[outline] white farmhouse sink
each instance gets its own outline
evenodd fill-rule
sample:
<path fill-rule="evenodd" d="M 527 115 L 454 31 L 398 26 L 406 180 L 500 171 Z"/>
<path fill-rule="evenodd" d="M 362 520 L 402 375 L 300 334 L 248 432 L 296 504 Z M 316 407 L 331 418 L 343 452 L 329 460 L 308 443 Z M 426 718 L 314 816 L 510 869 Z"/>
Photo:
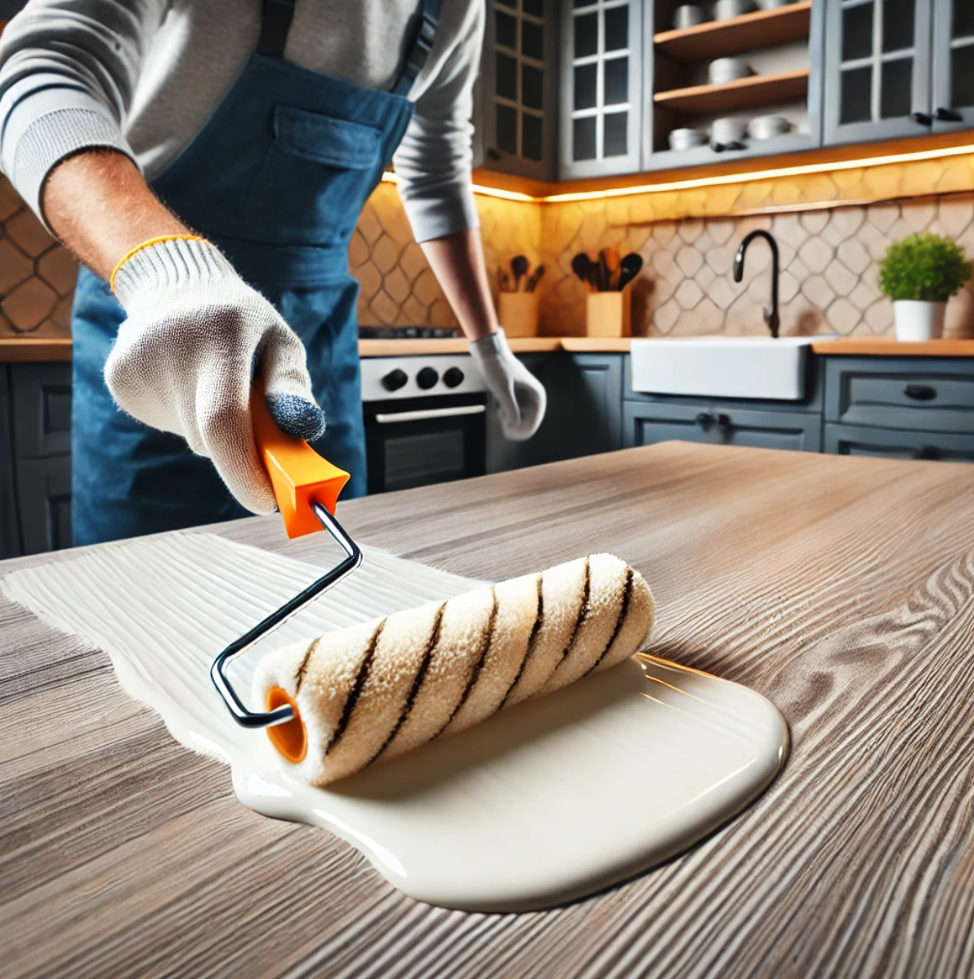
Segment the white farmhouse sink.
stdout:
<path fill-rule="evenodd" d="M 741 398 L 756 400 L 802 400 L 805 394 L 806 360 L 813 337 L 803 337 L 774 339 L 770 337 L 702 337 L 698 338 L 633 339 L 631 344 L 632 380 L 634 390 L 641 393 Z"/>

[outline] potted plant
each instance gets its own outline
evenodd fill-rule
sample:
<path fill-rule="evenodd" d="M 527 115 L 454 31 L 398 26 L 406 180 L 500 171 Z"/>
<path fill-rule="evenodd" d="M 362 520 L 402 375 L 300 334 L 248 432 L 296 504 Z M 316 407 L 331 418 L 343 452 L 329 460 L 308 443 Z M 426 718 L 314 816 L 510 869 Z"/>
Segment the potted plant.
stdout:
<path fill-rule="evenodd" d="M 972 268 L 963 251 L 953 240 L 930 233 L 912 235 L 890 246 L 880 266 L 879 283 L 882 293 L 893 301 L 897 340 L 918 341 L 940 338 L 943 333 L 946 304 L 972 276 Z"/>

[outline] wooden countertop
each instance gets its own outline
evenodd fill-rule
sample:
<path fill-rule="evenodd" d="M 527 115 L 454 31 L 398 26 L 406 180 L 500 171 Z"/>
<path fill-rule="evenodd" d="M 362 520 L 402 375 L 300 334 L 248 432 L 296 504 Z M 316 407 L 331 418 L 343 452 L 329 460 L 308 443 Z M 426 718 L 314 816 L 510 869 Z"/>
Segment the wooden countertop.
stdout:
<path fill-rule="evenodd" d="M 974 339 L 943 340 L 945 339 L 921 342 L 900 342 L 891 337 L 876 337 L 874 338 L 834 338 L 813 342 L 812 349 L 814 353 L 823 355 L 890 356 L 915 357 L 974 357 Z"/>
<path fill-rule="evenodd" d="M 494 979 L 533 976 L 616 979 L 649 974 L 754 979 L 820 975 L 830 961 L 847 976 L 879 976 L 895 961 L 911 976 L 970 975 L 974 968 L 971 801 L 974 796 L 971 636 L 974 632 L 974 467 L 669 443 L 341 504 L 340 519 L 357 538 L 457 572 L 501 580 L 599 549 L 615 552 L 639 567 L 654 588 L 660 612 L 651 652 L 747 684 L 772 699 L 791 725 L 793 748 L 785 772 L 757 804 L 685 855 L 620 887 L 551 912 L 516 915 L 465 914 L 423 906 L 394 891 L 351 847 L 320 829 L 262 818 L 235 801 L 227 768 L 177 746 L 157 718 L 122 694 L 105 655 L 60 635 L 0 597 L 0 940 L 7 979 L 42 974 L 103 975 L 392 976 L 401 979 Z M 252 518 L 218 527 L 229 538 L 323 563 L 322 534 L 287 543 L 275 518 Z M 0 563 L 0 574 L 24 564 L 64 559 L 63 553 Z"/>
<path fill-rule="evenodd" d="M 464 339 L 418 339 L 380 340 L 368 339 L 359 341 L 360 357 L 382 357 L 466 353 L 468 349 L 468 341 Z M 630 338 L 548 337 L 510 339 L 510 346 L 514 352 L 551 352 L 563 349 L 572 352 L 629 352 Z M 71 361 L 71 338 L 17 339 L 0 338 L 0 363 Z"/>

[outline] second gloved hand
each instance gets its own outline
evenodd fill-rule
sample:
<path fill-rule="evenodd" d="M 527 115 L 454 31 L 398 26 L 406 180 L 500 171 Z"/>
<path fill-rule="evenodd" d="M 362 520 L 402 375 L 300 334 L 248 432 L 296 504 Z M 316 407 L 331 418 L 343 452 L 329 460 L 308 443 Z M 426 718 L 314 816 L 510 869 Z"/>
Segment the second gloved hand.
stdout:
<path fill-rule="evenodd" d="M 544 387 L 511 352 L 503 328 L 494 333 L 470 343 L 470 351 L 484 378 L 486 386 L 497 402 L 503 432 L 506 438 L 517 441 L 529 439 L 536 432 L 544 417 L 546 409 L 546 393 Z"/>
<path fill-rule="evenodd" d="M 324 431 L 324 416 L 313 397 L 303 344 L 268 301 L 242 281 L 218 248 L 203 240 L 176 238 L 148 244 L 128 257 L 114 275 L 113 291 L 127 314 L 105 367 L 106 383 L 122 410 L 154 428 L 184 436 L 193 452 L 211 459 L 222 479 L 242 506 L 258 514 L 276 510 L 274 493 L 255 446 L 249 401 L 254 364 L 259 363 L 269 409 L 279 427 L 292 436 L 313 439 Z"/>

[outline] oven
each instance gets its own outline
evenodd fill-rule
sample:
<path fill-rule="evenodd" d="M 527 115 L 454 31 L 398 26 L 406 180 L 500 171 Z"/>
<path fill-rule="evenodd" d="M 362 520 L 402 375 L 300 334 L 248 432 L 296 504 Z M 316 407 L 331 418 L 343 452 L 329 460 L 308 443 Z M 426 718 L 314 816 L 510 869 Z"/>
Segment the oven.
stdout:
<path fill-rule="evenodd" d="M 370 494 L 403 489 L 483 475 L 486 470 L 486 439 L 487 397 L 484 384 L 469 355 L 422 356 L 362 359 L 362 385 L 368 471 L 368 490 Z"/>

